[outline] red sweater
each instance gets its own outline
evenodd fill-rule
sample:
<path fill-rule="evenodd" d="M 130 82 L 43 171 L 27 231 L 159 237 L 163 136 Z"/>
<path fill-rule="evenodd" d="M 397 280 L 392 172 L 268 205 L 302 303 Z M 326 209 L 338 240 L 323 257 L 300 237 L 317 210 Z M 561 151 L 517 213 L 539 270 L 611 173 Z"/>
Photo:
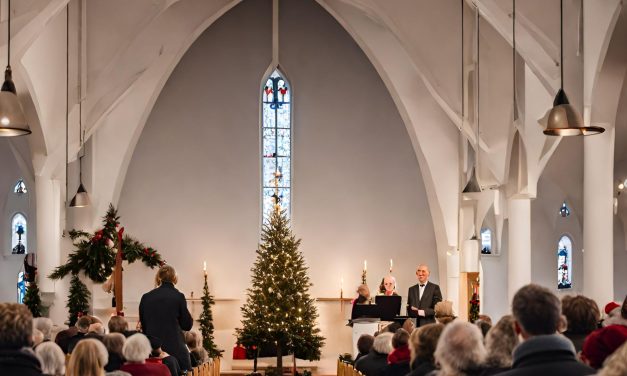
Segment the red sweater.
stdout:
<path fill-rule="evenodd" d="M 391 353 L 389 353 L 387 358 L 388 364 L 393 364 L 411 360 L 410 359 L 410 352 L 409 347 L 406 345 L 393 350 Z"/>
<path fill-rule="evenodd" d="M 119 370 L 127 372 L 134 376 L 171 376 L 170 372 L 167 366 L 163 364 L 153 363 L 146 363 L 142 364 L 138 363 L 125 363 Z"/>

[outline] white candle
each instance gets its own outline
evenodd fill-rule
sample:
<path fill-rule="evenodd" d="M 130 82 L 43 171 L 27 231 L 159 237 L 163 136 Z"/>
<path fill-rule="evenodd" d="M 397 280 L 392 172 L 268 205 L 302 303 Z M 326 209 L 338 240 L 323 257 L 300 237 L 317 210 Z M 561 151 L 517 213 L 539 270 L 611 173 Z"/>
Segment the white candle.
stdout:
<path fill-rule="evenodd" d="M 367 271 L 367 260 L 364 260 L 364 269 L 362 270 Z"/>
<path fill-rule="evenodd" d="M 390 259 L 390 270 L 389 268 L 390 273 L 392 273 L 393 267 L 393 261 L 394 260 Z"/>
<path fill-rule="evenodd" d="M 206 274 L 207 266 L 206 261 L 205 260 L 203 263 L 203 271 L 206 276 L 207 272 Z"/>

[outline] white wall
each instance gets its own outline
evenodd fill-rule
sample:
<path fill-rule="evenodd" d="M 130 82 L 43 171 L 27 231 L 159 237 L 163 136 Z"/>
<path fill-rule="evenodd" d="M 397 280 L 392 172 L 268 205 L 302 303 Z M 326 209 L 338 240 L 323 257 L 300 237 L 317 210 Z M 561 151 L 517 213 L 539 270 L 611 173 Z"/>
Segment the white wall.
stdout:
<path fill-rule="evenodd" d="M 302 247 L 313 283 L 313 297 L 339 297 L 340 280 L 343 276 L 345 296 L 351 296 L 360 279 L 363 260 L 368 259 L 368 283 L 374 288 L 388 269 L 390 257 L 395 260 L 395 271 L 402 296 L 414 282 L 415 266 L 422 261 L 432 266 L 432 280 L 438 281 L 434 232 L 419 167 L 405 127 L 384 85 L 363 53 L 339 25 L 312 0 L 281 2 L 280 63 L 292 85 L 294 98 L 293 183 L 293 230 L 303 240 Z M 167 82 L 149 118 L 134 153 L 121 194 L 119 208 L 126 231 L 158 249 L 179 272 L 179 287 L 187 295 L 199 296 L 202 286 L 202 262 L 207 259 L 211 290 L 217 298 L 242 299 L 249 281 L 260 229 L 260 187 L 259 89 L 271 59 L 271 1 L 247 1 L 235 7 L 208 29 L 188 51 Z M 328 344 L 323 355 L 335 359 L 339 351 L 350 351 L 350 341 L 338 306 L 321 309 L 320 321 Z M 153 272 L 133 264 L 125 274 L 125 299 L 131 316 L 141 295 L 152 287 Z M 238 322 L 240 301 L 236 304 L 219 300 L 218 339 L 222 348 L 232 349 L 233 328 Z M 104 309 L 111 299 L 96 290 L 95 305 Z"/>

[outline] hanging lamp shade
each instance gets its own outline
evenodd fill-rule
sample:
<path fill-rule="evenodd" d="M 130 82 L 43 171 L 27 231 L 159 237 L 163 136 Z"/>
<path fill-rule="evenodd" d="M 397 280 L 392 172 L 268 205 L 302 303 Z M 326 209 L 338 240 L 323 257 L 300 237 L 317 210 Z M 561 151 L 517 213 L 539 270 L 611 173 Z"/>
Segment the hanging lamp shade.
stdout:
<path fill-rule="evenodd" d="M 81 181 L 78 190 L 76 194 L 71 201 L 70 206 L 71 207 L 85 207 L 90 205 L 90 199 L 88 194 Z"/>
<path fill-rule="evenodd" d="M 549 113 L 547 120 L 547 128 L 542 132 L 546 135 L 557 136 L 571 136 L 600 134 L 604 132 L 604 128 L 596 126 L 585 126 L 583 119 L 573 105 L 570 104 L 567 96 L 564 90 L 560 89 L 557 94 L 554 101 L 553 106 Z"/>
<path fill-rule="evenodd" d="M 481 187 L 478 181 L 475 167 L 473 167 L 472 171 L 471 176 L 463 191 L 463 193 L 480 193 L 482 192 Z"/>

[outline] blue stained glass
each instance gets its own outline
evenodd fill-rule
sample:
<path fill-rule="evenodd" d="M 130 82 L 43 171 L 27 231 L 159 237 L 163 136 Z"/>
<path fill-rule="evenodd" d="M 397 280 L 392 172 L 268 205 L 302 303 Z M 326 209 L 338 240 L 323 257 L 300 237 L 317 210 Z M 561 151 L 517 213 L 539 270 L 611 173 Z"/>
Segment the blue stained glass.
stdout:
<path fill-rule="evenodd" d="M 274 181 L 276 169 L 276 158 L 263 158 L 263 184 L 264 188 L 267 187 L 275 187 Z"/>
<path fill-rule="evenodd" d="M 263 202 L 264 212 L 263 211 L 264 222 L 268 218 L 272 210 L 274 210 L 274 202 L 275 188 L 263 188 Z M 288 218 L 290 215 L 291 200 L 290 193 L 290 188 L 279 188 L 278 193 L 280 200 L 281 209 L 287 211 Z"/>
<path fill-rule="evenodd" d="M 290 157 L 284 157 L 282 158 L 277 158 L 278 165 L 278 169 L 281 173 L 281 178 L 279 181 L 279 187 L 285 187 L 289 188 L 291 185 L 291 174 Z"/>
<path fill-rule="evenodd" d="M 25 296 L 26 290 L 26 284 L 24 280 L 24 272 L 20 272 L 18 273 L 17 284 L 17 302 L 22 305 Z"/>
<path fill-rule="evenodd" d="M 276 152 L 276 129 L 272 128 L 263 129 L 263 157 L 274 157 Z"/>
<path fill-rule="evenodd" d="M 278 156 L 282 156 L 289 157 L 291 154 L 291 133 L 289 129 L 277 129 L 277 148 L 278 146 L 277 152 Z"/>
<path fill-rule="evenodd" d="M 263 127 L 275 127 L 276 116 L 276 112 L 274 109 L 270 108 L 271 104 L 264 103 L 263 106 Z"/>
<path fill-rule="evenodd" d="M 557 269 L 558 285 L 558 289 L 564 289 L 572 287 L 572 243 L 571 239 L 567 236 L 562 236 L 559 241 L 558 245 L 557 258 Z"/>
<path fill-rule="evenodd" d="M 290 128 L 291 119 L 290 112 L 290 108 L 292 107 L 288 104 L 283 104 L 282 106 L 277 109 L 277 127 L 280 128 Z"/>

